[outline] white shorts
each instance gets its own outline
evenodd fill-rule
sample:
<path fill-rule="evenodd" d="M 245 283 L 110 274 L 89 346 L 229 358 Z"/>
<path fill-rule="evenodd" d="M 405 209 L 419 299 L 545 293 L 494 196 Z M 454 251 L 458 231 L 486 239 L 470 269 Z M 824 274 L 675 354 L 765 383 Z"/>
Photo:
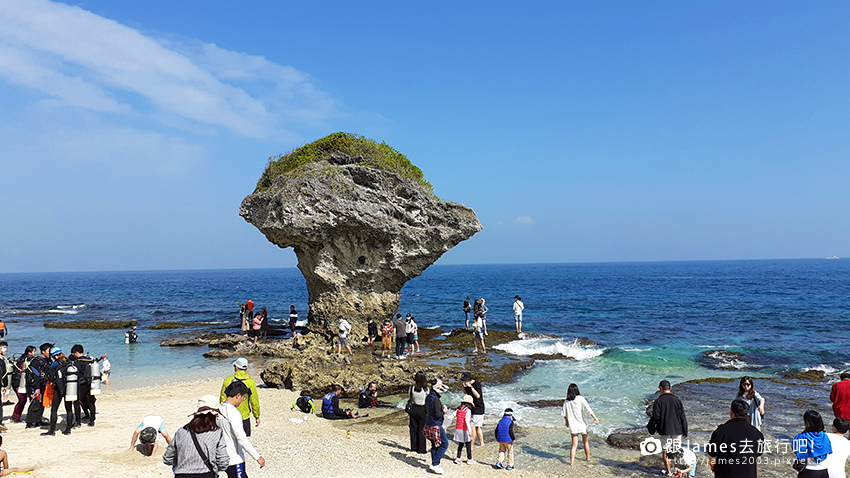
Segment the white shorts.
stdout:
<path fill-rule="evenodd" d="M 471 415 L 470 425 L 473 427 L 483 427 L 484 418 L 484 414 L 478 415 L 475 414 Z"/>
<path fill-rule="evenodd" d="M 522 314 L 518 314 L 520 315 L 515 315 L 515 322 L 522 322 Z"/>

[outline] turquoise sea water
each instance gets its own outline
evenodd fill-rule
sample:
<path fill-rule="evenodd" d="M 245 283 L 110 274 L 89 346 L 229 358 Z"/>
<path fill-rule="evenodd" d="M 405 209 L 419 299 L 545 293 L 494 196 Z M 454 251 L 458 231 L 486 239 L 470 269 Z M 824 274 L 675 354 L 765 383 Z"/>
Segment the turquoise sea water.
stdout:
<path fill-rule="evenodd" d="M 604 424 L 594 430 L 600 434 L 617 427 L 644 424 L 642 402 L 664 377 L 674 382 L 695 378 L 749 374 L 778 376 L 787 371 L 819 368 L 833 375 L 850 364 L 845 332 L 850 324 L 850 260 L 785 260 L 655 263 L 434 266 L 404 286 L 400 312 L 416 315 L 420 326 L 441 326 L 447 330 L 463 325 L 462 303 L 465 296 L 487 298 L 489 328 L 513 329 L 512 298 L 519 293 L 525 302 L 524 331 L 558 335 L 561 339 L 533 339 L 508 343 L 502 348 L 516 354 L 561 353 L 574 359 L 538 362 L 537 366 L 511 384 L 485 388 L 489 416 L 511 405 L 525 423 L 559 427 L 562 422 L 557 409 L 522 406 L 525 401 L 563 398 L 567 384 L 576 381 Z M 26 345 L 56 341 L 63 349 L 80 342 L 94 354 L 108 353 L 113 366 L 113 387 L 143 386 L 161 380 L 184 380 L 227 374 L 230 361 L 204 359 L 199 348 L 159 348 L 159 340 L 180 332 L 148 330 L 157 321 L 218 322 L 221 329 L 238 326 L 236 303 L 251 298 L 260 306 L 268 307 L 272 321 L 285 321 L 291 304 L 306 316 L 308 292 L 298 269 L 282 269 L 30 274 L 0 274 L 0 316 L 8 322 L 10 353 L 20 353 Z M 123 343 L 123 330 L 91 331 L 43 328 L 44 320 L 91 319 L 138 319 L 140 342 L 131 346 Z M 740 370 L 725 371 L 711 368 L 716 362 L 702 356 L 711 349 L 743 352 L 743 360 L 728 364 Z M 597 347 L 578 347 L 574 338 L 584 336 L 597 342 Z"/>

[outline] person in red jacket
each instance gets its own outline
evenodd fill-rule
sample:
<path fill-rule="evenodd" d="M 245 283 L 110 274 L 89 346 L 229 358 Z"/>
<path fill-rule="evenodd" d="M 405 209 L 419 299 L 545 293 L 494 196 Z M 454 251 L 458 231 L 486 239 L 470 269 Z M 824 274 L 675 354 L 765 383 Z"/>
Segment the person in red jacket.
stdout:
<path fill-rule="evenodd" d="M 833 385 L 830 394 L 830 402 L 833 403 L 833 411 L 835 418 L 844 418 L 850 420 L 850 373 L 844 372 L 839 375 L 841 380 Z"/>

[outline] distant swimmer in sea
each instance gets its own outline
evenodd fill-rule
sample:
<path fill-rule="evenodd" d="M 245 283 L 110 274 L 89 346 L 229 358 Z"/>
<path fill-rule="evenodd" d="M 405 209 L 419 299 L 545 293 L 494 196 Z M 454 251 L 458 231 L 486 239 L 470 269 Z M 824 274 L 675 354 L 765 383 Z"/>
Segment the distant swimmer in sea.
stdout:
<path fill-rule="evenodd" d="M 132 326 L 131 330 L 125 332 L 125 343 L 128 344 L 132 344 L 137 342 L 138 336 L 137 332 L 136 331 L 136 326 Z"/>

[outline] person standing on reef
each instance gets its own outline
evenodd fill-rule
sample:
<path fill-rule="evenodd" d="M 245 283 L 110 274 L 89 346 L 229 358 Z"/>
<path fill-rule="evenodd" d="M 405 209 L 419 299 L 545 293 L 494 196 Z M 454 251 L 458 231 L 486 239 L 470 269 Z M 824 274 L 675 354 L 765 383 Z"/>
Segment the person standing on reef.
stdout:
<path fill-rule="evenodd" d="M 253 344 L 256 345 L 258 344 L 258 340 L 261 332 L 262 323 L 262 319 L 260 314 L 258 314 L 253 316 L 252 321 L 252 331 L 254 339 Z"/>
<path fill-rule="evenodd" d="M 829 478 L 846 478 L 845 469 L 845 465 L 850 455 L 850 442 L 845 436 L 850 428 L 850 422 L 842 418 L 835 418 L 832 427 L 832 433 L 827 434 L 830 442 L 832 450 L 824 462 L 828 472 Z"/>
<path fill-rule="evenodd" d="M 395 335 L 394 331 L 394 327 L 392 323 L 390 318 L 385 318 L 383 323 L 381 327 L 382 341 L 382 354 L 381 356 L 383 359 L 385 351 L 389 357 L 392 357 L 392 345 Z"/>
<path fill-rule="evenodd" d="M 368 319 L 367 326 L 368 344 L 372 350 L 371 354 L 374 356 L 376 354 L 375 349 L 375 341 L 378 336 L 378 330 L 377 325 L 371 317 Z"/>
<path fill-rule="evenodd" d="M 241 381 L 248 389 L 248 399 L 240 403 L 237 407 L 241 414 L 243 427 L 246 436 L 251 437 L 251 427 L 250 418 L 252 413 L 256 420 L 255 426 L 260 426 L 260 407 L 256 384 L 254 380 L 247 374 L 248 363 L 247 359 L 241 357 L 233 362 L 234 374 L 226 378 L 222 385 L 220 395 L 220 402 L 224 402 L 227 397 L 225 390 L 233 381 Z"/>
<path fill-rule="evenodd" d="M 395 329 L 396 347 L 396 358 L 399 359 L 404 358 L 404 352 L 407 340 L 407 336 L 406 331 L 407 324 L 400 313 L 396 315 L 396 320 L 394 324 Z"/>
<path fill-rule="evenodd" d="M 239 315 L 241 326 L 241 331 L 243 336 L 247 337 L 249 333 L 250 327 L 250 319 L 248 316 L 247 306 L 238 302 L 237 303 L 240 309 Z"/>
<path fill-rule="evenodd" d="M 260 317 L 261 319 L 260 332 L 261 338 L 267 338 L 267 333 L 269 329 L 268 316 L 266 307 L 261 307 Z"/>
<path fill-rule="evenodd" d="M 473 341 L 475 348 L 474 352 L 478 353 L 478 342 L 480 342 L 482 351 L 485 355 L 487 352 L 483 336 L 488 335 L 486 323 L 486 313 L 488 309 L 484 304 L 484 299 L 480 298 L 476 303 L 474 315 L 475 319 L 473 337 Z"/>
<path fill-rule="evenodd" d="M 672 393 L 670 381 L 662 380 L 659 384 L 659 390 L 660 394 L 653 404 L 651 418 L 647 425 L 647 431 L 651 434 L 659 433 L 663 447 L 662 458 L 665 466 L 666 474 L 670 475 L 670 461 L 668 457 L 668 452 L 674 452 L 681 448 L 682 437 L 688 437 L 688 425 L 683 406 L 681 400 Z"/>
<path fill-rule="evenodd" d="M 834 384 L 832 387 L 829 400 L 833 404 L 832 407 L 835 418 L 844 418 L 850 420 L 850 373 L 846 372 L 842 372 L 840 375 L 840 381 Z"/>
<path fill-rule="evenodd" d="M 289 326 L 293 337 L 297 336 L 296 335 L 296 326 L 298 319 L 298 314 L 294 305 L 290 305 L 289 322 Z"/>
<path fill-rule="evenodd" d="M 524 304 L 521 300 L 521 297 L 517 295 L 513 298 L 515 298 L 515 302 L 513 305 L 513 310 L 515 318 L 516 332 L 521 334 L 522 330 L 522 316 L 524 308 Z"/>
<path fill-rule="evenodd" d="M 245 304 L 246 308 L 249 313 L 251 318 L 252 318 L 254 314 L 253 313 L 255 305 L 255 303 L 249 298 Z"/>
<path fill-rule="evenodd" d="M 4 338 L 7 334 L 7 328 L 6 323 L 2 320 L 4 319 L 0 318 L 0 338 Z"/>
<path fill-rule="evenodd" d="M 473 401 L 473 405 L 471 409 L 472 445 L 474 445 L 476 437 L 479 442 L 479 447 L 483 447 L 484 443 L 483 439 L 484 435 L 482 430 L 485 410 L 485 404 L 483 398 L 483 391 L 482 384 L 476 380 L 470 372 L 464 372 L 461 376 L 461 380 L 464 394 L 472 397 Z"/>
<path fill-rule="evenodd" d="M 470 327 L 469 325 L 471 316 L 472 308 L 469 302 L 471 298 L 470 296 L 467 296 L 463 304 L 463 309 L 465 316 L 465 327 L 468 331 Z"/>
<path fill-rule="evenodd" d="M 347 349 L 348 353 L 348 358 L 354 355 L 348 341 L 352 328 L 351 324 L 341 316 L 338 316 L 338 339 L 337 348 L 338 356 L 341 355 L 341 350 L 343 346 Z"/>

